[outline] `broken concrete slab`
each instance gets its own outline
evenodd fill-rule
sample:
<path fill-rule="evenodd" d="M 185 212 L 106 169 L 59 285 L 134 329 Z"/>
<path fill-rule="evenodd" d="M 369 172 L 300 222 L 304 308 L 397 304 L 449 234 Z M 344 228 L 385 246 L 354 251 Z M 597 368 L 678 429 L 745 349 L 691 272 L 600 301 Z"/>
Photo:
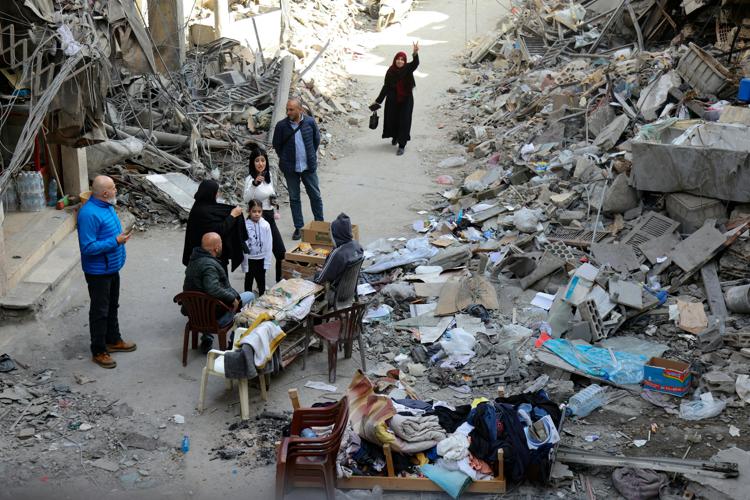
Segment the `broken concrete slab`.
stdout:
<path fill-rule="evenodd" d="M 596 137 L 594 141 L 594 145 L 605 151 L 613 148 L 617 143 L 630 122 L 629 117 L 623 114 L 619 116 L 609 123 Z"/>
<path fill-rule="evenodd" d="M 591 246 L 591 252 L 599 265 L 608 265 L 614 270 L 618 272 L 626 272 L 640 268 L 640 262 L 631 246 L 623 243 L 593 243 Z"/>
<path fill-rule="evenodd" d="M 642 287 L 637 283 L 613 278 L 609 280 L 609 291 L 611 299 L 615 302 L 639 310 L 643 308 Z"/>
<path fill-rule="evenodd" d="M 639 249 L 651 264 L 656 264 L 661 260 L 668 258 L 673 248 L 682 240 L 678 233 L 671 232 L 644 242 L 638 245 Z"/>
<path fill-rule="evenodd" d="M 198 183 L 181 173 L 173 172 L 171 173 L 147 175 L 145 179 L 185 211 L 189 213 L 194 201 L 194 196 L 198 188 Z"/>
<path fill-rule="evenodd" d="M 690 272 L 703 265 L 724 244 L 726 240 L 723 234 L 715 228 L 715 221 L 709 220 L 697 231 L 684 240 L 677 244 L 672 252 L 672 259 L 683 271 Z"/>
<path fill-rule="evenodd" d="M 628 184 L 628 178 L 626 174 L 619 174 L 608 188 L 606 192 L 602 209 L 606 213 L 624 213 L 631 209 L 636 208 L 639 204 L 639 199 L 637 191 Z"/>
<path fill-rule="evenodd" d="M 520 283 L 522 289 L 526 290 L 543 278 L 565 267 L 565 261 L 551 254 L 544 254 L 531 273 L 521 278 Z"/>
<path fill-rule="evenodd" d="M 631 144 L 633 158 L 632 162 L 631 181 L 634 188 L 639 190 L 665 193 L 686 192 L 700 196 L 744 203 L 750 202 L 750 169 L 736 167 L 750 163 L 750 143 L 746 139 L 750 128 L 742 125 L 715 123 L 702 123 L 690 127 L 686 130 L 677 126 L 656 132 L 658 136 L 656 140 L 634 139 Z"/>

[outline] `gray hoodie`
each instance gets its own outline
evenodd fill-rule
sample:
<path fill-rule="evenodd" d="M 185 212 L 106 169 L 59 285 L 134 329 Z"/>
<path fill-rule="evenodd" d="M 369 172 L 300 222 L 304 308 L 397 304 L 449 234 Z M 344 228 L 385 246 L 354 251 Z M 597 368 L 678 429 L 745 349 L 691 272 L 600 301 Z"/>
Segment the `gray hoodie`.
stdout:
<path fill-rule="evenodd" d="M 329 254 L 321 271 L 315 279 L 316 283 L 323 284 L 329 281 L 335 288 L 341 276 L 349 265 L 363 258 L 363 249 L 359 243 L 353 240 L 352 225 L 349 217 L 342 212 L 331 224 L 331 235 L 335 245 L 335 249 Z"/>

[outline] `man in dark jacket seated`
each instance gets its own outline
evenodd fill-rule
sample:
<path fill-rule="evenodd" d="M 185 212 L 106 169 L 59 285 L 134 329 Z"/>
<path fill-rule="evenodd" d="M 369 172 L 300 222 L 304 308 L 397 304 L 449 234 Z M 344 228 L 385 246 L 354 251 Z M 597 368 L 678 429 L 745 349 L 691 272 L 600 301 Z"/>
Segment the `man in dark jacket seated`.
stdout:
<path fill-rule="evenodd" d="M 330 287 L 329 292 L 326 297 L 329 305 L 333 305 L 335 290 L 343 274 L 350 265 L 362 259 L 364 254 L 362 246 L 358 242 L 353 239 L 352 225 L 349 217 L 342 212 L 331 224 L 331 235 L 336 247 L 328 256 L 321 271 L 315 276 L 315 282 L 321 284 L 330 283 Z"/>
<path fill-rule="evenodd" d="M 233 320 L 234 313 L 239 310 L 240 305 L 244 305 L 254 300 L 255 296 L 252 292 L 238 292 L 232 288 L 225 270 L 219 259 L 222 249 L 222 241 L 220 235 L 214 232 L 203 234 L 200 247 L 193 248 L 188 265 L 185 272 L 184 291 L 195 291 L 202 292 L 223 302 L 227 306 L 233 308 L 233 313 L 217 307 L 217 315 L 219 315 L 219 324 L 225 326 Z M 210 350 L 213 337 L 205 334 L 201 340 L 201 350 L 206 353 Z"/>

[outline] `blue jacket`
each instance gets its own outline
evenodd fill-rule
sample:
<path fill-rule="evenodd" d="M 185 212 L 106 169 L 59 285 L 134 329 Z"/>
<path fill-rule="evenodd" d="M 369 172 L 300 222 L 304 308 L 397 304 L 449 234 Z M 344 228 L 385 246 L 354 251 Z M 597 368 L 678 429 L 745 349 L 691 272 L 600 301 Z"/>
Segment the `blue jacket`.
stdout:
<path fill-rule="evenodd" d="M 273 137 L 273 146 L 279 158 L 279 166 L 282 172 L 286 174 L 295 173 L 296 154 L 295 141 L 293 136 L 294 132 L 289 118 L 285 118 L 276 124 Z M 301 129 L 297 133 L 302 135 L 306 151 L 308 171 L 315 171 L 317 167 L 317 151 L 320 144 L 320 133 L 317 125 L 314 119 L 304 114 L 303 119 L 300 125 Z"/>
<path fill-rule="evenodd" d="M 113 206 L 104 201 L 92 197 L 80 210 L 77 221 L 78 227 L 78 235 L 82 266 L 84 273 L 98 275 L 117 273 L 124 265 L 126 258 L 125 246 L 117 243 L 116 237 L 122 233 L 122 226 Z"/>

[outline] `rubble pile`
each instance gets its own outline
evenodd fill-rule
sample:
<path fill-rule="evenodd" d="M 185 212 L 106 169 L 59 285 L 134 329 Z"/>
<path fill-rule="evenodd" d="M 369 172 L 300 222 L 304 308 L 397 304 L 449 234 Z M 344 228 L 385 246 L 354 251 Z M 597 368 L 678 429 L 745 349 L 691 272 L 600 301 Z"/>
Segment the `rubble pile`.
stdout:
<path fill-rule="evenodd" d="M 179 433 L 173 431 L 174 424 L 163 423 L 158 425 L 143 421 L 127 404 L 108 399 L 95 393 L 85 392 L 81 386 L 96 381 L 81 375 L 75 375 L 75 385 L 69 384 L 52 370 L 32 370 L 21 367 L 21 363 L 3 355 L 0 370 L 0 445 L 4 451 L 0 466 L 9 487 L 33 481 L 46 481 L 62 479 L 77 475 L 85 476 L 99 486 L 118 485 L 126 489 L 151 487 L 182 475 L 182 454 L 179 449 Z M 6 372 L 13 365 L 18 368 Z"/>
<path fill-rule="evenodd" d="M 276 444 L 281 438 L 283 431 L 291 424 L 291 414 L 264 411 L 253 419 L 233 423 L 228 426 L 228 432 L 222 434 L 221 439 L 211 451 L 213 459 L 217 458 L 223 460 L 234 460 L 239 466 L 254 468 L 276 464 Z"/>
<path fill-rule="evenodd" d="M 379 240 L 366 247 L 363 293 L 370 293 L 368 353 L 371 375 L 395 377 L 424 397 L 448 387 L 459 398 L 486 396 L 500 385 L 505 395 L 547 390 L 553 400 L 563 402 L 588 385 L 601 384 L 606 395 L 594 404 L 606 411 L 580 414 L 566 425 L 567 445 L 629 455 L 711 457 L 715 450 L 747 441 L 746 394 L 750 301 L 746 268 L 750 199 L 743 179 L 750 111 L 740 81 L 747 72 L 747 33 L 737 27 L 729 47 L 723 30 L 730 8 L 712 4 L 699 11 L 665 10 L 655 2 L 593 2 L 586 5 L 518 2 L 494 32 L 473 44 L 461 71 L 466 88 L 448 90 L 456 97 L 442 110 L 457 122 L 452 138 L 464 151 L 435 162 L 436 183 L 444 187 L 437 202 L 412 225 L 417 237 Z M 682 490 L 699 491 L 698 483 L 674 483 Z M 708 20 L 717 30 L 689 29 Z M 679 33 L 669 28 L 671 19 L 684 23 Z M 731 8 L 732 19 L 750 17 Z M 684 430 L 705 439 L 685 439 Z"/>
<path fill-rule="evenodd" d="M 347 91 L 352 80 L 344 71 L 343 59 L 354 55 L 345 45 L 349 34 L 366 19 L 365 6 L 352 2 L 290 2 L 281 48 L 271 56 L 233 39 L 197 36 L 192 28 L 206 21 L 199 16 L 191 19 L 190 40 L 200 42 L 189 46 L 182 65 L 159 51 L 134 3 L 95 2 L 90 9 L 77 0 L 65 0 L 50 11 L 10 5 L 0 28 L 11 34 L 10 46 L 23 43 L 27 57 L 11 56 L 8 82 L 3 82 L 3 99 L 9 107 L 33 104 L 10 164 L 0 176 L 0 190 L 4 190 L 32 155 L 34 135 L 45 116 L 53 125 L 42 131 L 47 141 L 86 149 L 89 176 L 107 172 L 122 186 L 121 202 L 135 214 L 140 228 L 155 223 L 185 220 L 188 214 L 172 191 L 155 187 L 146 177 L 155 174 L 174 174 L 170 180 L 189 198 L 200 180 L 208 178 L 219 180 L 228 202 L 240 200 L 250 146 L 259 145 L 268 148 L 274 121 L 283 118 L 287 94 L 299 96 L 321 126 L 322 137 L 321 154 L 325 155 L 332 137 L 326 130 L 326 121 L 353 110 Z M 235 2 L 232 15 L 235 19 L 278 10 L 278 2 L 247 6 Z M 15 19 L 30 18 L 33 23 L 14 23 Z M 208 10 L 199 2 L 194 7 L 201 12 Z M 187 177 L 175 182 L 177 173 Z"/>

